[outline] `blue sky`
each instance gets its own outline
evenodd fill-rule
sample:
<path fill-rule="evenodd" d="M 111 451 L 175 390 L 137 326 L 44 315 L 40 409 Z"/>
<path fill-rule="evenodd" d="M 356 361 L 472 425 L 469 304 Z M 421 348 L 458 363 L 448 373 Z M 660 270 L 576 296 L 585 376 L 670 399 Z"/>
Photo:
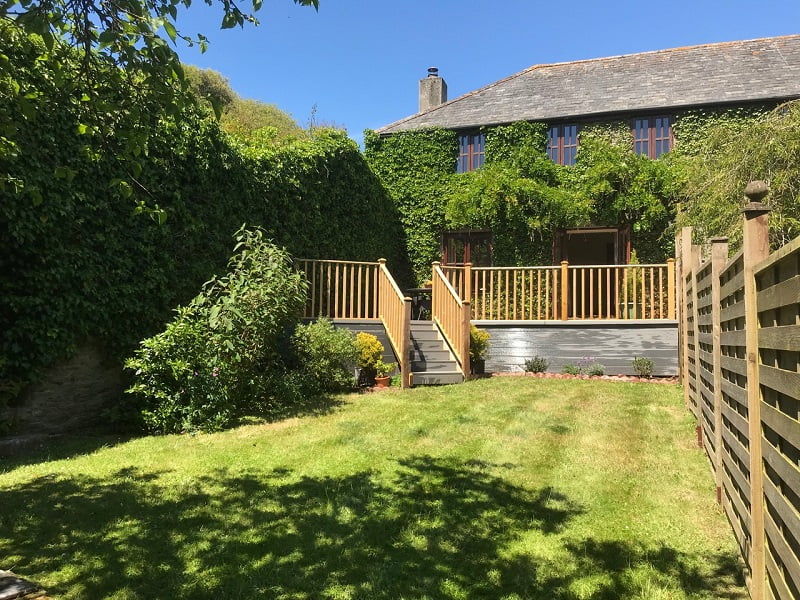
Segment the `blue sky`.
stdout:
<path fill-rule="evenodd" d="M 222 72 L 241 96 L 275 104 L 306 126 L 316 105 L 315 120 L 343 126 L 360 144 L 364 128 L 374 129 L 417 112 L 418 80 L 424 77 L 429 66 L 436 66 L 447 83 L 449 100 L 536 64 L 585 59 L 706 43 L 791 34 L 800 32 L 800 3 L 795 0 L 765 0 L 758 2 L 739 0 L 605 0 L 564 2 L 451 0 L 406 1 L 320 0 L 319 13 L 286 0 L 266 0 L 258 14 L 261 25 L 220 31 L 221 11 L 198 1 L 178 15 L 179 31 L 190 36 L 202 32 L 211 42 L 205 55 L 194 49 L 177 46 L 183 62 Z"/>

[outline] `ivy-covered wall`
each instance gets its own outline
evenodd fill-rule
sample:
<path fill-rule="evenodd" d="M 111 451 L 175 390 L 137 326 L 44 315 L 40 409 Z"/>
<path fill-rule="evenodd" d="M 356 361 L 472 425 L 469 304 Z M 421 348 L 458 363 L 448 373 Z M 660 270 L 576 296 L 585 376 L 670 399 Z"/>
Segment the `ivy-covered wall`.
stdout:
<path fill-rule="evenodd" d="M 285 245 L 293 255 L 314 258 L 370 260 L 386 257 L 393 268 L 401 269 L 406 262 L 403 230 L 398 211 L 353 141 L 340 131 L 318 131 L 313 137 L 277 145 L 270 139 L 240 147 L 219 131 L 217 123 L 198 108 L 176 117 L 164 114 L 156 104 L 148 106 L 135 124 L 147 139 L 147 151 L 135 173 L 117 159 L 118 141 L 81 128 L 80 109 L 63 97 L 40 41 L 0 29 L 6 68 L 0 68 L 0 321 L 0 400 L 12 398 L 43 369 L 68 356 L 88 338 L 103 345 L 115 358 L 128 354 L 137 342 L 161 329 L 175 306 L 193 297 L 202 283 L 223 270 L 232 251 L 234 232 L 244 223 L 263 226 L 278 244 Z M 160 224 L 146 212 L 137 215 L 137 200 L 164 211 L 166 221 Z M 27 104 L 7 101 L 14 95 L 27 95 Z"/>
<path fill-rule="evenodd" d="M 440 258 L 441 232 L 452 229 L 491 229 L 494 236 L 494 263 L 499 266 L 548 264 L 552 263 L 552 235 L 558 229 L 593 225 L 604 226 L 631 225 L 632 246 L 641 262 L 662 262 L 673 255 L 676 212 L 685 199 L 688 161 L 701 156 L 711 131 L 724 127 L 734 132 L 761 118 L 770 107 L 756 105 L 729 109 L 697 109 L 678 114 L 674 121 L 675 150 L 654 161 L 634 153 L 629 122 L 605 121 L 581 126 L 576 164 L 570 168 L 553 164 L 546 155 L 548 124 L 522 122 L 482 130 L 486 134 L 485 165 L 479 170 L 462 174 L 454 173 L 459 150 L 456 132 L 434 129 L 405 132 L 382 138 L 373 132 L 366 132 L 365 147 L 368 162 L 388 188 L 402 216 L 415 275 L 420 282 L 429 277 L 430 263 Z"/>

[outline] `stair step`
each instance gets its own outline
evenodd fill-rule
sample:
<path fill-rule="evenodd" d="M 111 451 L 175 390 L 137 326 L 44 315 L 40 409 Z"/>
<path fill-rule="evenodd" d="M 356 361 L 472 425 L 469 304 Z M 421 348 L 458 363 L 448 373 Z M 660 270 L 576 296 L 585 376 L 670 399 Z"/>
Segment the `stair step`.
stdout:
<path fill-rule="evenodd" d="M 451 361 L 452 359 L 450 352 L 441 346 L 437 348 L 425 348 L 413 349 L 409 354 L 411 361 Z"/>
<path fill-rule="evenodd" d="M 412 372 L 448 372 L 452 371 L 453 372 L 457 371 L 457 363 L 451 360 L 439 361 L 432 361 L 411 361 L 411 368 Z"/>
<path fill-rule="evenodd" d="M 458 384 L 463 383 L 464 379 L 463 375 L 459 372 L 455 371 L 447 371 L 443 372 L 413 372 L 411 376 L 412 380 L 412 385 L 441 385 Z"/>

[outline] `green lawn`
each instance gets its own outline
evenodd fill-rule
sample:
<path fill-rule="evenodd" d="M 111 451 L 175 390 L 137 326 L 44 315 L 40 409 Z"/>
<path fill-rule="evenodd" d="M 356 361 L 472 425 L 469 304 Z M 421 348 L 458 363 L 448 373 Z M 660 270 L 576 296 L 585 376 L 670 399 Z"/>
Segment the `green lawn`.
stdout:
<path fill-rule="evenodd" d="M 0 462 L 0 566 L 44 584 L 56 598 L 464 598 L 619 599 L 745 598 L 733 536 L 717 504 L 705 456 L 694 444 L 693 423 L 683 407 L 680 387 L 595 381 L 495 378 L 457 386 L 348 396 L 325 414 L 245 427 L 214 435 L 148 437 L 106 446 L 88 438 L 51 447 L 49 456 Z"/>

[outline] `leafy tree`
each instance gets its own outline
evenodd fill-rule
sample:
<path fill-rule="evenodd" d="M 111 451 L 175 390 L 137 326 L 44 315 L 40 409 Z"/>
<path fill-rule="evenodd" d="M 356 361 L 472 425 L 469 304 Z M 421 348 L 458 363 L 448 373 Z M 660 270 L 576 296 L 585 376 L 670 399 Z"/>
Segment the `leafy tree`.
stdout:
<path fill-rule="evenodd" d="M 176 26 L 179 9 L 191 7 L 191 0 L 123 0 L 118 2 L 57 0 L 0 0 L 0 27 L 17 31 L 17 35 L 35 35 L 39 40 L 28 47 L 39 59 L 53 64 L 52 81 L 81 114 L 80 128 L 88 134 L 97 133 L 103 139 L 114 138 L 126 142 L 112 151 L 129 164 L 129 179 L 134 182 L 141 165 L 139 158 L 146 149 L 149 129 L 135 124 L 139 116 L 146 121 L 154 99 L 167 115 L 177 115 L 194 99 L 186 93 L 188 84 L 175 48 L 179 40 L 190 46 L 199 45 L 204 52 L 208 40 L 199 33 L 195 38 L 181 33 Z M 10 111 L 18 119 L 35 119 L 35 103 L 41 91 L 24 89 L 18 80 L 15 60 L 5 52 L 5 44 L 0 51 L 0 79 L 9 91 Z M 245 12 L 233 0 L 219 0 L 222 11 L 222 29 L 258 23 L 254 15 L 261 7 L 262 0 L 252 0 L 252 12 Z M 0 133 L 0 147 L 12 147 L 15 143 L 15 121 L 3 121 L 4 125 Z M 293 0 L 295 4 L 318 8 L 318 0 Z M 124 85 L 129 92 L 123 95 L 108 93 Z M 69 55 L 77 55 L 77 60 L 66 60 Z"/>
<path fill-rule="evenodd" d="M 800 235 L 800 102 L 794 101 L 783 105 L 760 118 L 747 120 L 745 124 L 721 122 L 708 130 L 704 144 L 697 145 L 695 153 L 679 157 L 686 199 L 683 210 L 677 219 L 680 226 L 694 226 L 699 240 L 713 236 L 728 236 L 734 249 L 741 245 L 741 210 L 745 201 L 743 194 L 746 184 L 752 180 L 766 180 L 770 186 L 770 192 L 765 201 L 773 210 L 770 216 L 770 241 L 774 249 Z"/>

